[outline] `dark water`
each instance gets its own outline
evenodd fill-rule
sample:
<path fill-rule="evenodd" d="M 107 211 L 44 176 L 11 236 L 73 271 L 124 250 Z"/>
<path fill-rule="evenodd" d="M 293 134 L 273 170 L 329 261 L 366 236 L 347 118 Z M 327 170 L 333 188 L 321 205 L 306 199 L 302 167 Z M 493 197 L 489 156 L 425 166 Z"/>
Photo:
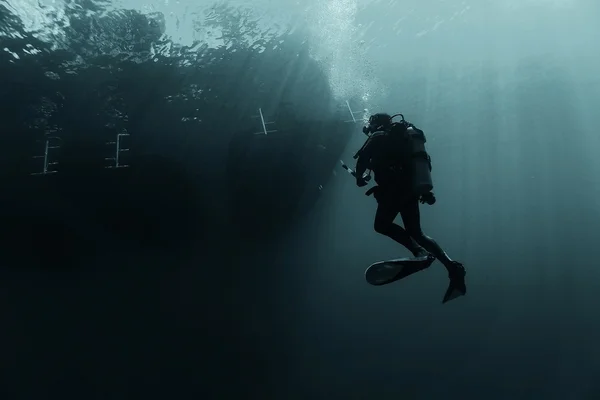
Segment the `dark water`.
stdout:
<path fill-rule="evenodd" d="M 167 14 L 104 10 L 108 3 L 70 2 L 63 15 L 52 15 L 61 32 L 50 40 L 31 31 L 8 3 L 0 5 L 0 133 L 0 280 L 2 336 L 0 343 L 0 399 L 240 398 L 247 399 L 435 399 L 458 398 L 513 399 L 596 399 L 600 394 L 595 378 L 600 371 L 596 342 L 600 332 L 595 299 L 599 276 L 593 261 L 598 221 L 594 122 L 600 85 L 583 63 L 576 66 L 539 52 L 513 60 L 510 71 L 491 59 L 453 64 L 444 51 L 424 55 L 438 44 L 424 37 L 414 65 L 388 55 L 381 79 L 387 88 L 379 102 L 392 111 L 402 111 L 428 134 L 438 204 L 423 210 L 423 228 L 469 268 L 469 296 L 441 307 L 446 278 L 440 265 L 398 284 L 373 289 L 364 282 L 363 269 L 373 261 L 406 253 L 372 231 L 374 206 L 338 166 L 339 158 L 351 159 L 360 123 L 350 122 L 345 100 L 356 110 L 370 105 L 360 95 L 340 100 L 332 73 L 314 58 L 304 27 L 269 35 L 235 6 L 219 5 L 203 24 L 221 28 L 226 46 L 209 46 L 201 40 L 187 47 L 164 37 Z M 115 143 L 118 133 L 123 150 L 115 169 Z M 49 174 L 43 174 L 45 144 L 49 145 Z M 262 133 L 261 112 L 270 131 Z M 249 30 L 254 35 L 250 43 L 242 39 Z M 361 18 L 392 18 L 363 13 Z M 596 32 L 578 25 L 577 33 Z M 467 28 L 454 29 L 459 39 Z M 526 34 L 520 44 L 535 40 Z"/>

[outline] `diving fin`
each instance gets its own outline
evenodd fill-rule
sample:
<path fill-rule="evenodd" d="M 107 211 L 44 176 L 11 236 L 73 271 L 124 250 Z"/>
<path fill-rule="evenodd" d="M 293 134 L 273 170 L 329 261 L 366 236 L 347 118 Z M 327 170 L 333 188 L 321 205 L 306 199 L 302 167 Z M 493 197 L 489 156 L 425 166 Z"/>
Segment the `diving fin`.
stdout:
<path fill-rule="evenodd" d="M 466 295 L 467 291 L 465 280 L 466 271 L 462 265 L 457 263 L 456 265 L 457 269 L 450 276 L 450 280 L 449 285 L 444 296 L 442 303 L 445 303 L 452 300 L 462 296 Z"/>
<path fill-rule="evenodd" d="M 425 256 L 412 258 L 404 258 L 382 261 L 372 264 L 365 272 L 365 277 L 368 283 L 377 286 L 388 284 L 402 279 L 428 268 L 435 260 L 434 256 L 429 255 Z"/>

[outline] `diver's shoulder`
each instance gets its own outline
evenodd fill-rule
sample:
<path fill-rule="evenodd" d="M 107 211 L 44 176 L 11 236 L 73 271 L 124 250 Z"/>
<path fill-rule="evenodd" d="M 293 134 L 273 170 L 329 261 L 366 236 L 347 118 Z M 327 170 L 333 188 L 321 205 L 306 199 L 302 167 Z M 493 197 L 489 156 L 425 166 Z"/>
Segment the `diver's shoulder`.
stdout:
<path fill-rule="evenodd" d="M 387 138 L 389 136 L 387 132 L 385 131 L 375 131 L 370 137 L 371 140 L 375 140 Z"/>

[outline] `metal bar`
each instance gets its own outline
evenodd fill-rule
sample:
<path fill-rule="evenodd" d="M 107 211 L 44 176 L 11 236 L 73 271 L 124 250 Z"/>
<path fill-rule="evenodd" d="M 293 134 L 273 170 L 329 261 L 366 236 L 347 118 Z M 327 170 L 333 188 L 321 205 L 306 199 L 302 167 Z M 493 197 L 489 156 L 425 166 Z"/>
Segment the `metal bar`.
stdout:
<path fill-rule="evenodd" d="M 259 117 L 261 121 L 261 123 L 263 130 L 258 132 L 253 133 L 256 135 L 267 135 L 270 133 L 277 132 L 277 130 L 275 129 L 268 130 L 265 125 L 270 125 L 276 123 L 273 121 L 274 122 L 269 122 L 265 121 L 264 115 L 262 112 L 262 108 L 259 108 L 259 115 L 257 116 L 253 116 L 253 118 Z"/>
<path fill-rule="evenodd" d="M 265 122 L 261 107 L 260 109 L 259 107 L 259 112 L 261 120 L 261 121 L 263 128 L 264 134 L 267 135 L 266 125 Z"/>
<path fill-rule="evenodd" d="M 53 171 L 48 168 L 51 166 L 60 164 L 57 162 L 50 162 L 49 159 L 50 153 L 49 155 L 51 149 L 56 149 L 61 147 L 59 146 L 50 146 L 50 140 L 55 139 L 61 139 L 57 137 L 48 137 L 44 142 L 44 150 L 43 155 L 31 157 L 34 159 L 43 159 L 42 172 L 31 173 L 30 175 L 44 175 L 53 173 L 57 173 L 59 171 Z"/>
<path fill-rule="evenodd" d="M 116 136 L 116 141 L 110 141 L 105 143 L 108 145 L 115 145 L 115 153 L 114 157 L 105 157 L 105 161 L 114 161 L 113 165 L 106 166 L 105 168 L 123 168 L 128 167 L 128 165 L 122 164 L 120 158 L 120 153 L 125 151 L 129 151 L 131 149 L 121 149 L 121 137 L 126 136 L 131 136 L 127 133 L 118 133 Z"/>
<path fill-rule="evenodd" d="M 119 165 L 119 157 L 120 151 L 119 153 L 120 145 L 120 134 L 117 135 L 116 144 L 116 150 L 115 161 L 115 165 L 118 169 Z"/>
<path fill-rule="evenodd" d="M 351 108 L 348 100 L 346 100 L 346 104 L 351 116 L 354 123 L 356 123 L 357 122 L 354 116 L 354 114 Z"/>
<path fill-rule="evenodd" d="M 43 173 L 45 174 L 47 173 L 48 157 L 49 144 L 49 140 L 46 140 L 45 147 L 44 156 Z"/>

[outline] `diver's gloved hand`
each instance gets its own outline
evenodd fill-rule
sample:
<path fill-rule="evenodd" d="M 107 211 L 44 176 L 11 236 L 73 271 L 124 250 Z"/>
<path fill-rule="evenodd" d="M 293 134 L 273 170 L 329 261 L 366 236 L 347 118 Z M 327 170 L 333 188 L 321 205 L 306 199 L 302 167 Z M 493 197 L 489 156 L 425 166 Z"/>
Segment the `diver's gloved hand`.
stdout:
<path fill-rule="evenodd" d="M 362 187 L 366 186 L 368 182 L 362 177 L 357 177 L 356 179 L 356 183 L 358 187 Z"/>
<path fill-rule="evenodd" d="M 421 204 L 425 204 L 431 205 L 435 204 L 436 200 L 436 199 L 433 193 L 432 192 L 428 192 L 420 197 L 420 200 Z"/>

